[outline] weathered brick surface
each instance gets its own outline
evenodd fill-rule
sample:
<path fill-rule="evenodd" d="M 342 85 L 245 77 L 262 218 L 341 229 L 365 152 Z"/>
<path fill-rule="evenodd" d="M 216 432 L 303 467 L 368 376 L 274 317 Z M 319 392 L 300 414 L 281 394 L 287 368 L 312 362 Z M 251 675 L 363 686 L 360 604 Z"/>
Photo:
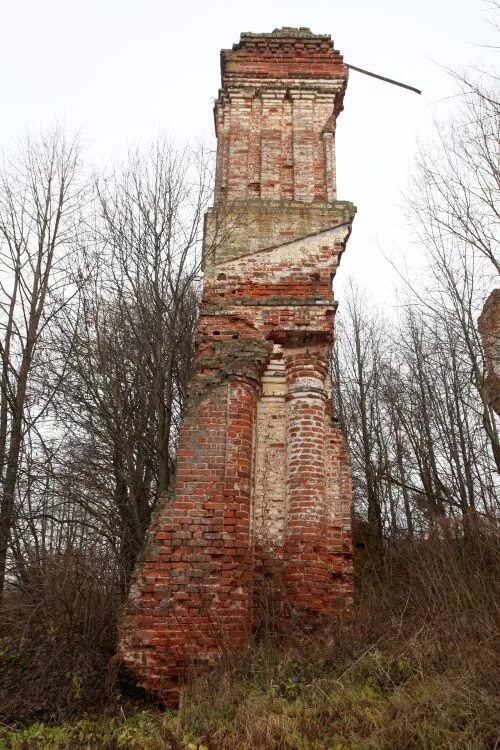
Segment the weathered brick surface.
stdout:
<path fill-rule="evenodd" d="M 478 322 L 484 348 L 486 364 L 486 375 L 485 384 L 488 399 L 492 408 L 500 415 L 500 289 L 495 289 L 490 294 L 484 305 L 483 310 Z"/>
<path fill-rule="evenodd" d="M 138 566 L 121 629 L 121 654 L 145 687 L 158 693 L 164 701 L 176 701 L 179 685 L 191 671 L 213 663 L 224 650 L 243 650 L 266 613 L 273 612 L 284 629 L 290 615 L 326 624 L 350 607 L 352 580 L 350 519 L 351 497 L 350 462 L 344 439 L 331 417 L 331 388 L 328 372 L 335 308 L 331 284 L 348 238 L 355 210 L 351 203 L 336 201 L 334 136 L 336 118 L 341 109 L 348 71 L 328 36 L 317 36 L 304 29 L 282 29 L 269 34 L 244 34 L 232 50 L 222 52 L 222 87 L 214 109 L 218 143 L 215 201 L 205 220 L 204 291 L 198 328 L 196 369 L 181 430 L 174 497 L 159 504 L 143 557 Z"/>

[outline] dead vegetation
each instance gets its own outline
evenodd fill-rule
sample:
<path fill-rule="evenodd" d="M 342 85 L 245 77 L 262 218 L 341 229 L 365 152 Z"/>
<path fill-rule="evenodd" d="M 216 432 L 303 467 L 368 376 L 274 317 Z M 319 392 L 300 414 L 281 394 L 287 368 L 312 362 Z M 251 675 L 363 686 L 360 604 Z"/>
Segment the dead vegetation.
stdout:
<path fill-rule="evenodd" d="M 6 722 L 58 721 L 80 716 L 87 711 L 97 711 L 109 704 L 114 689 L 113 658 L 115 651 L 116 625 L 120 601 L 105 561 L 97 556 L 86 557 L 76 551 L 49 557 L 26 568 L 24 580 L 8 591 L 0 619 L 0 720 Z"/>
<path fill-rule="evenodd" d="M 459 523 L 437 522 L 427 537 L 388 547 L 384 556 L 361 547 L 357 556 L 357 605 L 352 621 L 340 624 L 328 640 L 298 632 L 285 647 L 266 637 L 241 659 L 225 660 L 218 671 L 207 675 L 186 689 L 180 712 L 164 712 L 131 696 L 112 668 L 112 597 L 90 594 L 90 584 L 82 585 L 82 568 L 64 580 L 69 588 L 78 581 L 77 596 L 63 595 L 64 585 L 41 601 L 25 600 L 25 628 L 18 657 L 7 656 L 15 641 L 3 639 L 0 685 L 3 696 L 14 680 L 17 701 L 6 714 L 2 701 L 3 720 L 34 721 L 34 697 L 38 695 L 39 721 L 74 720 L 54 727 L 37 724 L 0 734 L 2 748 L 24 750 L 143 748 L 149 750 L 158 748 L 228 750 L 314 750 L 358 748 L 472 748 L 497 748 L 500 742 L 499 661 L 498 639 L 500 540 L 498 528 L 472 515 Z M 60 644 L 63 633 L 68 649 L 55 652 L 52 637 Z M 22 716 L 21 694 L 29 710 Z"/>

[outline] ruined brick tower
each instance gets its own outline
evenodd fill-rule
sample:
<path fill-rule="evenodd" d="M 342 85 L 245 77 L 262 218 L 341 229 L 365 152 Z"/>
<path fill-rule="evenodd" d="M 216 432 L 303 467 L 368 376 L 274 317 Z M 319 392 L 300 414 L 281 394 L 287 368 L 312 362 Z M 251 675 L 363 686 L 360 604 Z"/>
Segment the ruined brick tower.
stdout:
<path fill-rule="evenodd" d="M 331 285 L 356 212 L 352 204 L 336 200 L 335 131 L 349 72 L 329 36 L 312 34 L 308 29 L 283 28 L 268 34 L 242 34 L 239 42 L 221 54 L 222 86 L 215 107 L 217 162 L 214 206 L 205 219 L 204 290 L 198 329 L 196 370 L 180 434 L 175 495 L 158 508 L 131 591 L 121 630 L 121 654 L 143 685 L 169 702 L 189 669 L 213 663 L 224 649 L 243 650 L 265 611 L 271 610 L 285 628 L 290 616 L 326 624 L 350 606 L 352 583 L 351 552 L 351 487 L 349 457 L 343 436 L 333 421 L 329 367 L 335 309 Z"/>

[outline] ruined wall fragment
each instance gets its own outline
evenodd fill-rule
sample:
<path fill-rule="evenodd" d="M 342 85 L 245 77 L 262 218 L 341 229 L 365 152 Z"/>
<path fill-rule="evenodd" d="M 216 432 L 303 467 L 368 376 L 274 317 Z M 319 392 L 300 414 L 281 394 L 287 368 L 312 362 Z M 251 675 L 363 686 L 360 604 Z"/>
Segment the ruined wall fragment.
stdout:
<path fill-rule="evenodd" d="M 500 415 L 500 289 L 494 289 L 486 301 L 481 315 L 479 319 L 479 328 L 482 339 L 486 361 L 486 378 L 485 382 L 488 398 L 492 408 Z"/>
<path fill-rule="evenodd" d="M 204 252 L 204 289 L 197 336 L 196 369 L 180 434 L 174 499 L 158 507 L 142 560 L 138 564 L 121 630 L 121 654 L 143 686 L 158 693 L 165 702 L 175 701 L 182 682 L 192 671 L 214 663 L 225 649 L 234 652 L 245 648 L 261 620 L 263 608 L 274 611 L 285 627 L 288 618 L 298 616 L 325 623 L 350 609 L 352 584 L 350 461 L 344 438 L 332 420 L 331 387 L 328 369 L 335 309 L 331 284 L 351 230 L 355 210 L 352 204 L 336 200 L 335 153 L 335 122 L 342 107 L 348 71 L 329 36 L 312 34 L 308 29 L 284 29 L 267 34 L 242 34 L 240 42 L 221 53 L 222 85 L 215 107 L 217 165 L 214 205 L 206 217 Z"/>

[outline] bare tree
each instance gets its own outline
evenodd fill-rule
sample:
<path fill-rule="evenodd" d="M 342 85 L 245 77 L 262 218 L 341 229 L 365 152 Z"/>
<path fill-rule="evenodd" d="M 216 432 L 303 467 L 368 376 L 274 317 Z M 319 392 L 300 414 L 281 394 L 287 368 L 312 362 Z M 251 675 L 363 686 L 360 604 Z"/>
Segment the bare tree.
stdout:
<path fill-rule="evenodd" d="M 381 545 L 383 534 L 383 511 L 378 478 L 381 460 L 382 438 L 380 407 L 379 409 L 381 340 L 383 333 L 383 323 L 374 313 L 368 298 L 352 283 L 345 298 L 343 309 L 337 327 L 336 354 L 334 358 L 334 382 L 336 386 L 337 401 L 341 423 L 348 436 L 353 459 L 353 470 L 355 478 L 355 500 L 358 513 L 366 509 L 366 515 L 374 537 Z"/>
<path fill-rule="evenodd" d="M 193 360 L 199 289 L 203 219 L 211 197 L 212 179 L 209 161 L 202 152 L 179 151 L 163 140 L 144 152 L 134 152 L 123 166 L 96 182 L 96 212 L 95 229 L 99 259 L 98 270 L 85 292 L 79 325 L 74 342 L 65 341 L 65 330 L 60 330 L 63 350 L 70 345 L 69 374 L 58 400 L 59 417 L 69 433 L 66 445 L 64 492 L 70 491 L 75 502 L 100 521 L 116 544 L 123 591 L 126 587 L 158 498 L 169 490 L 174 472 L 178 428 Z"/>
<path fill-rule="evenodd" d="M 483 424 L 483 405 L 470 375 L 462 339 L 456 335 L 454 324 L 429 310 L 425 305 L 408 305 L 394 321 L 385 321 L 365 296 L 352 287 L 344 300 L 338 319 L 336 350 L 333 367 L 338 416 L 347 434 L 353 458 L 354 497 L 356 514 L 368 521 L 372 540 L 376 539 L 382 552 L 387 541 L 424 532 L 438 520 L 447 517 L 467 518 L 471 511 L 493 518 L 498 512 L 498 484 L 490 442 Z"/>
<path fill-rule="evenodd" d="M 49 412 L 54 396 L 64 375 L 66 363 L 50 347 L 50 331 L 63 316 L 69 325 L 68 309 L 74 302 L 79 290 L 76 258 L 79 248 L 79 226 L 82 207 L 85 200 L 85 186 L 81 179 L 79 146 L 76 141 L 68 142 L 59 130 L 34 141 L 29 139 L 16 157 L 4 160 L 0 178 L 0 350 L 2 361 L 0 409 L 0 601 L 5 581 L 8 548 L 15 519 L 16 491 L 22 469 L 23 442 Z M 50 373 L 45 367 L 50 361 Z"/>
<path fill-rule="evenodd" d="M 460 344 L 461 366 L 469 371 L 480 400 L 483 424 L 498 471 L 500 471 L 500 441 L 497 421 L 488 401 L 485 360 L 477 323 L 485 299 L 492 288 L 498 285 L 500 278 L 500 164 L 499 160 L 500 104 L 497 78 L 484 75 L 473 78 L 468 75 L 455 75 L 459 85 L 460 105 L 448 123 L 441 123 L 436 129 L 436 142 L 431 146 L 421 147 L 409 202 L 411 216 L 427 257 L 430 280 L 424 291 L 409 283 L 423 307 L 441 321 L 443 328 L 451 327 Z"/>

